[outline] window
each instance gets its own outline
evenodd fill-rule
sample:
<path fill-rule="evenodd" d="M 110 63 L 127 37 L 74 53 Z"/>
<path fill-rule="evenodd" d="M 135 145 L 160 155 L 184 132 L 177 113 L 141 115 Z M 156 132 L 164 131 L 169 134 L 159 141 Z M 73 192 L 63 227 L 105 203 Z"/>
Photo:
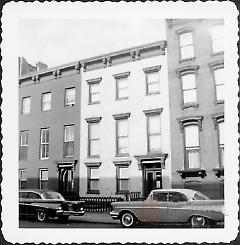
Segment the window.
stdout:
<path fill-rule="evenodd" d="M 75 88 L 68 88 L 66 89 L 65 90 L 65 105 L 66 107 L 70 107 L 75 105 Z"/>
<path fill-rule="evenodd" d="M 200 148 L 199 143 L 199 132 L 198 125 L 188 125 L 184 127 L 185 145 L 185 166 L 187 169 L 190 168 L 200 168 L 200 163 L 199 152 Z"/>
<path fill-rule="evenodd" d="M 193 33 L 191 32 L 183 32 L 185 33 L 180 33 L 179 35 L 180 53 L 180 60 L 188 59 L 189 58 L 193 58 L 194 56 L 193 36 Z"/>
<path fill-rule="evenodd" d="M 219 68 L 214 70 L 214 75 L 216 91 L 216 97 L 217 101 L 223 101 L 224 99 L 224 68 Z"/>
<path fill-rule="evenodd" d="M 124 155 L 128 155 L 129 151 L 129 150 L 128 133 L 129 135 L 128 118 L 130 117 L 130 113 L 123 113 L 125 114 L 121 114 L 113 115 L 113 116 L 116 121 L 116 155 L 120 156 Z"/>
<path fill-rule="evenodd" d="M 19 160 L 25 160 L 27 159 L 28 149 L 28 139 L 29 131 L 21 131 L 20 134 L 20 143 L 19 156 Z"/>
<path fill-rule="evenodd" d="M 64 127 L 64 157 L 74 157 L 74 125 L 69 125 Z"/>
<path fill-rule="evenodd" d="M 213 27 L 212 26 L 211 31 L 212 47 L 213 53 L 217 53 L 225 51 L 224 50 L 224 38 L 223 33 L 224 35 L 224 29 L 223 25 L 218 25 Z"/>
<path fill-rule="evenodd" d="M 147 110 L 144 111 L 147 121 L 147 151 L 150 152 L 157 152 L 161 151 L 161 145 L 160 141 L 161 135 L 161 125 L 160 114 L 162 111 L 162 107 L 161 109 Z"/>
<path fill-rule="evenodd" d="M 220 121 L 219 123 L 218 121 L 218 134 L 219 150 L 219 155 L 220 167 L 224 167 L 224 121 Z"/>
<path fill-rule="evenodd" d="M 25 114 L 30 114 L 30 107 L 31 101 L 30 97 L 24 97 L 22 100 L 22 114 L 27 115 Z"/>
<path fill-rule="evenodd" d="M 182 79 L 182 85 L 183 99 L 183 103 L 185 104 L 189 103 L 193 103 L 197 101 L 196 92 L 195 74 L 186 74 L 181 77 Z"/>
<path fill-rule="evenodd" d="M 48 159 L 49 157 L 49 128 L 43 128 L 45 129 L 41 129 L 41 133 L 40 148 L 40 158 L 43 159 Z"/>
<path fill-rule="evenodd" d="M 48 189 L 48 169 L 40 169 L 39 172 L 39 183 L 40 181 L 39 185 L 39 188 L 42 189 Z"/>
<path fill-rule="evenodd" d="M 19 172 L 19 188 L 22 189 L 26 189 L 27 185 L 26 187 L 27 181 L 27 170 L 25 169 L 20 169 Z"/>
<path fill-rule="evenodd" d="M 146 78 L 146 95 L 155 94 L 160 92 L 160 88 L 159 73 L 161 66 L 156 66 L 152 67 L 144 68 L 143 71 L 145 72 Z"/>
<path fill-rule="evenodd" d="M 169 201 L 172 202 L 182 202 L 187 201 L 187 198 L 185 197 L 186 196 L 180 193 L 169 193 Z"/>
<path fill-rule="evenodd" d="M 28 199 L 42 199 L 40 195 L 36 193 L 30 192 L 29 192 L 27 196 Z"/>
<path fill-rule="evenodd" d="M 101 77 L 99 78 L 98 78 L 87 80 L 87 82 L 89 86 L 89 104 L 93 104 L 100 103 L 100 83 L 102 79 Z"/>
<path fill-rule="evenodd" d="M 91 157 L 99 157 L 100 153 L 100 149 L 99 151 L 100 145 L 100 125 L 99 123 L 101 119 L 101 117 L 96 117 L 98 118 L 89 118 L 85 120 L 88 122 L 88 156 Z"/>
<path fill-rule="evenodd" d="M 168 193 L 154 192 L 153 191 L 152 199 L 156 201 L 165 202 L 169 201 L 168 200 Z"/>
<path fill-rule="evenodd" d="M 99 167 L 88 167 L 88 193 L 100 194 L 99 193 Z"/>
<path fill-rule="evenodd" d="M 51 93 L 50 92 L 42 94 L 42 111 L 46 111 L 51 110 Z"/>
<path fill-rule="evenodd" d="M 124 77 L 126 78 L 120 78 L 116 79 L 116 97 L 117 101 L 119 99 L 127 99 L 128 97 L 128 78 Z"/>
<path fill-rule="evenodd" d="M 117 166 L 117 193 L 124 193 L 129 192 L 129 170 L 128 166 Z"/>

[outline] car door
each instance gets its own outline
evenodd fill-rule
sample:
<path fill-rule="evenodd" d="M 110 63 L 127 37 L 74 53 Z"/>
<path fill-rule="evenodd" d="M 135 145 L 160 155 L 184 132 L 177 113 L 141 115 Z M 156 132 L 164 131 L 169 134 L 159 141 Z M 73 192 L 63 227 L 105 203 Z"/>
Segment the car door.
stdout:
<path fill-rule="evenodd" d="M 156 191 L 151 193 L 151 198 L 147 200 L 144 202 L 143 213 L 144 219 L 145 221 L 154 222 L 166 222 L 167 218 L 167 211 L 168 205 L 167 207 L 167 202 L 168 196 L 167 198 L 168 193 L 164 192 L 160 192 Z"/>
<path fill-rule="evenodd" d="M 187 207 L 188 205 L 188 201 L 187 197 L 183 194 L 178 192 L 169 192 L 168 209 L 168 222 L 174 223 L 175 222 L 186 222 L 188 218 L 188 211 Z"/>
<path fill-rule="evenodd" d="M 20 215 L 24 215 L 27 214 L 27 207 L 25 203 L 26 198 L 28 193 L 26 192 L 19 192 L 19 213 Z"/>
<path fill-rule="evenodd" d="M 25 206 L 26 210 L 26 211 L 28 215 L 35 215 L 35 210 L 36 212 L 37 205 L 41 199 L 41 197 L 38 193 L 32 192 L 28 192 L 28 194 L 24 202 L 26 207 Z"/>

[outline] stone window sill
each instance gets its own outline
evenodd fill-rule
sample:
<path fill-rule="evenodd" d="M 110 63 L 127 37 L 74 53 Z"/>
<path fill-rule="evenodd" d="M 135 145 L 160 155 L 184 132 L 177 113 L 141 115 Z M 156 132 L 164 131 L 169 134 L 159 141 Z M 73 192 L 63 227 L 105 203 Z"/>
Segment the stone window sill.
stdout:
<path fill-rule="evenodd" d="M 185 179 L 187 177 L 199 177 L 204 178 L 206 175 L 206 171 L 204 169 L 198 168 L 188 168 L 190 169 L 183 170 L 179 170 L 177 171 L 180 175 L 182 179 Z"/>

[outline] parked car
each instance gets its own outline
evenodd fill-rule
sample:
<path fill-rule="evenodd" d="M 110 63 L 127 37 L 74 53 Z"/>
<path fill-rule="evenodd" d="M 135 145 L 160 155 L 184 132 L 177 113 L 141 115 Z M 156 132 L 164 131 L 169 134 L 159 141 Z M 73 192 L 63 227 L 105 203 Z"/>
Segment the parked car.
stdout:
<path fill-rule="evenodd" d="M 169 223 L 187 223 L 191 225 L 191 227 L 209 227 L 218 222 L 224 222 L 224 200 L 211 200 L 205 195 L 197 191 L 189 189 L 158 189 L 156 190 L 152 190 L 146 200 L 142 201 L 115 202 L 111 203 L 112 209 L 110 213 L 113 219 L 120 219 L 121 223 L 123 227 L 133 227 L 138 222 L 146 222 Z"/>
<path fill-rule="evenodd" d="M 59 220 L 64 221 L 68 220 L 69 216 L 73 215 L 80 216 L 84 215 L 85 211 L 84 210 L 84 201 L 66 201 L 60 193 L 48 190 L 31 189 L 19 190 L 19 216 L 32 216 L 36 218 L 40 222 L 46 221 L 50 217 L 54 218 L 58 217 Z"/>

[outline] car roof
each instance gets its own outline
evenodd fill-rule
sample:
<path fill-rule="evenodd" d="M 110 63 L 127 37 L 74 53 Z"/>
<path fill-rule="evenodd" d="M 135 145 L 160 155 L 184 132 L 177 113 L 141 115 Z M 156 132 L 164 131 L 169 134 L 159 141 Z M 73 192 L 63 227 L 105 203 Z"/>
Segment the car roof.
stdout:
<path fill-rule="evenodd" d="M 56 191 L 52 191 L 47 189 L 22 189 L 18 191 L 21 192 L 34 192 L 40 194 L 47 192 L 54 192 Z"/>
<path fill-rule="evenodd" d="M 155 189 L 151 191 L 154 192 L 179 192 L 186 195 L 187 196 L 195 194 L 197 191 L 190 189 Z"/>

